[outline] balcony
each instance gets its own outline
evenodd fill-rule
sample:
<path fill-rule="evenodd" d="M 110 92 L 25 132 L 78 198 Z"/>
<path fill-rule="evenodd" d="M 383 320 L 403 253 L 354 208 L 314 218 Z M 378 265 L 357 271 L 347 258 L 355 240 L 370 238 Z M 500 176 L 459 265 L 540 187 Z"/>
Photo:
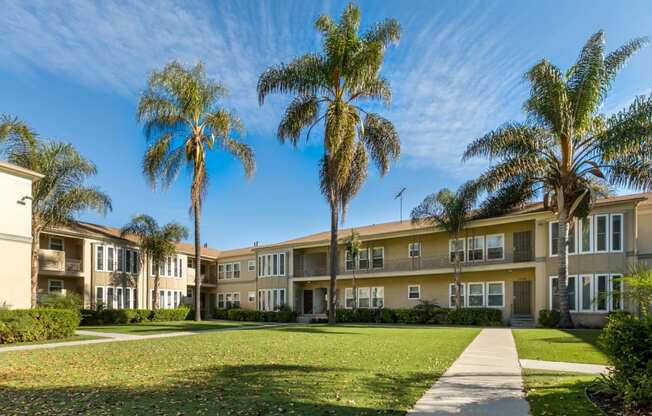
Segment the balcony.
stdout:
<path fill-rule="evenodd" d="M 423 257 L 399 259 L 385 259 L 381 262 L 377 260 L 375 268 L 370 260 L 369 268 L 355 268 L 356 275 L 363 275 L 377 273 L 389 273 L 412 272 L 435 271 L 440 270 L 442 273 L 446 269 L 452 270 L 454 265 L 448 256 L 441 256 L 431 257 L 423 256 Z M 468 261 L 462 262 L 462 270 L 472 270 L 483 266 L 500 265 L 516 263 L 521 263 L 534 261 L 534 257 L 531 251 L 525 251 L 522 250 L 509 253 L 502 259 L 486 259 L 475 261 Z M 330 272 L 328 265 L 321 261 L 317 263 L 303 261 L 306 259 L 295 258 L 294 277 L 308 277 L 327 276 Z M 350 275 L 354 272 L 351 270 L 344 270 L 344 266 L 340 266 L 340 275 Z M 322 256 L 326 259 L 326 252 Z"/>
<path fill-rule="evenodd" d="M 49 272 L 63 274 L 63 273 L 80 274 L 83 272 L 82 261 L 78 259 L 67 257 L 65 251 L 45 249 L 40 249 L 38 258 L 39 262 L 39 271 L 44 272 Z"/>
<path fill-rule="evenodd" d="M 215 275 L 211 275 L 201 274 L 201 284 L 212 285 L 217 285 L 217 278 Z M 189 267 L 187 269 L 187 284 L 193 286 L 195 285 L 196 269 Z"/>

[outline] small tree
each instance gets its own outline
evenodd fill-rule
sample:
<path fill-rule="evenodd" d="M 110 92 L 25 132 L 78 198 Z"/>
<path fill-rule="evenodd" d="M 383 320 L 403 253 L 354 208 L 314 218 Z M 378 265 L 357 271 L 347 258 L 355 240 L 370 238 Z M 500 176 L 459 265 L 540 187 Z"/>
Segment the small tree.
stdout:
<path fill-rule="evenodd" d="M 460 251 L 457 246 L 457 242 L 462 235 L 471 216 L 471 211 L 477 199 L 477 184 L 471 181 L 463 185 L 454 193 L 446 187 L 435 194 L 429 195 L 416 207 L 412 211 L 411 216 L 413 223 L 429 223 L 446 231 L 453 242 L 453 253 L 454 277 L 456 289 L 456 297 L 455 302 L 458 309 L 462 307 L 461 294 L 461 278 L 463 258 L 464 254 L 460 255 Z"/>
<path fill-rule="evenodd" d="M 349 253 L 351 257 L 353 265 L 352 270 L 353 272 L 352 277 L 352 281 L 353 299 L 354 303 L 353 307 L 354 311 L 357 307 L 357 299 L 356 276 L 356 271 L 357 263 L 361 249 L 362 242 L 359 237 L 359 233 L 354 229 L 353 229 L 350 236 L 347 240 L 346 245 L 346 249 Z"/>
<path fill-rule="evenodd" d="M 628 274 L 621 278 L 614 279 L 618 282 L 621 282 L 621 291 L 623 296 L 636 304 L 638 312 L 638 317 L 649 316 L 652 303 L 652 267 L 645 263 L 636 263 L 630 267 Z"/>
<path fill-rule="evenodd" d="M 147 215 L 141 214 L 132 218 L 131 222 L 124 226 L 121 231 L 122 236 L 132 235 L 137 237 L 139 246 L 142 254 L 146 254 L 148 259 L 151 259 L 154 270 L 154 295 L 152 301 L 152 309 L 159 309 L 160 264 L 168 257 L 174 255 L 176 248 L 175 244 L 188 237 L 188 230 L 183 226 L 177 223 L 169 223 L 162 227 L 159 226 L 155 219 Z M 146 261 L 146 281 L 149 282 L 149 274 Z"/>

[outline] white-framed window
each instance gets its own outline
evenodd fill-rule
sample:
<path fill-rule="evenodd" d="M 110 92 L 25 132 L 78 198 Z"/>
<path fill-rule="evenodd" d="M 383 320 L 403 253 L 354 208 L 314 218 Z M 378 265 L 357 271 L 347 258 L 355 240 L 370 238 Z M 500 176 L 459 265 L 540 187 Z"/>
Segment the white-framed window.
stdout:
<path fill-rule="evenodd" d="M 364 248 L 360 250 L 358 258 L 358 269 L 361 270 L 368 270 L 369 268 L 369 250 L 368 248 Z"/>
<path fill-rule="evenodd" d="M 567 278 L 567 288 L 569 300 L 569 310 L 573 312 L 577 311 L 578 297 L 577 285 L 578 280 L 576 275 L 569 275 Z M 549 283 L 549 308 L 553 310 L 559 310 L 558 285 L 558 276 L 550 276 Z"/>
<path fill-rule="evenodd" d="M 352 271 L 354 268 L 354 261 L 352 253 L 348 250 L 345 250 L 345 271 Z"/>
<path fill-rule="evenodd" d="M 609 274 L 604 273 L 594 274 L 594 288 L 595 292 L 594 297 L 594 307 L 597 312 L 607 312 L 609 304 Z"/>
<path fill-rule="evenodd" d="M 370 306 L 370 288 L 368 287 L 359 287 L 358 289 L 357 287 L 358 293 L 358 307 L 361 308 L 369 308 Z"/>
<path fill-rule="evenodd" d="M 560 234 L 559 236 L 559 221 L 554 221 L 549 223 L 549 253 L 551 257 L 558 255 Z"/>
<path fill-rule="evenodd" d="M 123 289 L 122 287 L 118 287 L 114 290 L 116 290 L 116 300 L 117 308 L 119 309 L 123 309 L 124 305 L 123 303 L 124 299 Z"/>
<path fill-rule="evenodd" d="M 218 264 L 218 279 L 224 279 L 225 277 L 225 264 Z"/>
<path fill-rule="evenodd" d="M 485 301 L 484 292 L 484 286 L 485 286 L 483 282 L 477 282 L 473 283 L 467 283 L 468 292 L 467 299 L 468 307 L 480 307 L 484 306 Z"/>
<path fill-rule="evenodd" d="M 132 259 L 131 250 L 126 248 L 125 249 L 125 270 L 123 270 L 127 273 L 130 273 L 132 269 Z"/>
<path fill-rule="evenodd" d="M 458 286 L 454 283 L 450 283 L 449 286 L 449 307 L 456 307 L 456 296 L 457 292 L 456 287 Z M 460 287 L 461 305 L 462 307 L 466 306 L 465 288 L 466 284 L 461 282 Z"/>
<path fill-rule="evenodd" d="M 418 300 L 421 299 L 421 289 L 420 285 L 408 285 L 408 299 L 414 300 Z"/>
<path fill-rule="evenodd" d="M 372 250 L 372 268 L 376 269 L 380 269 L 384 268 L 384 247 L 373 247 Z"/>
<path fill-rule="evenodd" d="M 110 246 L 107 246 L 107 271 L 113 271 L 114 269 L 114 247 Z"/>
<path fill-rule="evenodd" d="M 95 307 L 99 307 L 99 306 L 104 304 L 105 303 L 104 296 L 104 287 L 100 286 L 96 286 L 95 293 Z"/>
<path fill-rule="evenodd" d="M 384 287 L 372 287 L 371 290 L 371 307 L 375 309 L 384 307 Z"/>
<path fill-rule="evenodd" d="M 116 267 L 117 271 L 122 272 L 124 271 L 124 250 L 122 247 L 118 247 L 117 250 L 117 263 Z"/>
<path fill-rule="evenodd" d="M 505 299 L 505 285 L 503 281 L 496 281 L 492 282 L 487 282 L 486 287 L 487 297 L 487 301 L 486 303 L 487 307 L 501 307 L 501 308 L 505 306 L 504 297 Z"/>
<path fill-rule="evenodd" d="M 606 214 L 602 214 L 598 215 L 595 215 L 594 219 L 595 223 L 595 252 L 599 253 L 608 252 L 609 250 L 609 216 Z"/>
<path fill-rule="evenodd" d="M 578 227 L 577 222 L 574 218 L 573 220 L 569 221 L 568 225 L 569 229 L 568 236 L 568 255 L 572 255 L 577 253 L 578 233 Z"/>
<path fill-rule="evenodd" d="M 593 275 L 579 275 L 579 284 L 580 288 L 579 292 L 580 298 L 580 311 L 592 311 L 594 307 L 594 300 Z"/>
<path fill-rule="evenodd" d="M 504 260 L 504 234 L 492 234 L 486 236 L 487 256 L 487 260 Z"/>
<path fill-rule="evenodd" d="M 114 295 L 114 288 L 112 287 L 106 287 L 106 300 L 105 304 L 106 308 L 111 309 L 115 308 L 114 307 L 114 300 L 115 302 Z"/>
<path fill-rule="evenodd" d="M 259 310 L 264 311 L 274 311 L 285 305 L 287 301 L 286 296 L 286 288 L 277 288 L 275 289 L 260 289 L 258 292 L 258 306 Z"/>
<path fill-rule="evenodd" d="M 623 228 L 623 214 L 618 213 L 616 214 L 610 214 L 610 232 L 611 248 L 610 246 L 612 252 L 623 252 Z"/>
<path fill-rule="evenodd" d="M 465 239 L 450 239 L 449 242 L 449 258 L 451 263 L 455 262 L 456 258 L 463 263 L 465 252 Z"/>
<path fill-rule="evenodd" d="M 63 294 L 64 292 L 64 284 L 63 280 L 57 279 L 48 279 L 48 293 L 52 293 Z"/>
<path fill-rule="evenodd" d="M 256 292 L 254 291 L 249 291 L 248 294 L 248 302 L 253 303 L 255 303 L 256 296 Z"/>
<path fill-rule="evenodd" d="M 480 261 L 484 260 L 484 246 L 485 240 L 484 236 L 475 236 L 467 238 L 467 252 L 468 256 L 467 257 L 468 261 Z"/>
<path fill-rule="evenodd" d="M 229 263 L 225 264 L 225 278 L 228 279 L 232 279 L 233 277 L 233 265 L 232 263 Z"/>
<path fill-rule="evenodd" d="M 592 253 L 594 244 L 593 220 L 593 216 L 588 216 L 579 220 L 579 253 Z"/>
<path fill-rule="evenodd" d="M 238 262 L 234 263 L 233 264 L 233 278 L 235 279 L 240 278 L 240 263 Z"/>
<path fill-rule="evenodd" d="M 344 305 L 346 309 L 352 309 L 354 305 L 354 301 L 353 290 L 352 288 L 345 288 L 345 305 Z"/>
<path fill-rule="evenodd" d="M 609 296 L 609 302 L 610 310 L 615 311 L 624 309 L 624 305 L 623 282 L 619 279 L 622 279 L 622 274 L 610 274 L 610 288 L 611 292 Z"/>
<path fill-rule="evenodd" d="M 173 261 L 174 273 L 174 277 L 178 277 L 178 258 L 175 256 L 174 255 Z"/>
<path fill-rule="evenodd" d="M 219 309 L 223 309 L 226 307 L 225 298 L 225 294 L 223 293 L 218 293 L 217 296 L 217 306 Z"/>
<path fill-rule="evenodd" d="M 408 243 L 408 257 L 412 258 L 416 258 L 421 256 L 421 243 L 419 242 Z"/>
<path fill-rule="evenodd" d="M 102 245 L 97 245 L 96 248 L 96 271 L 104 271 L 105 267 L 104 266 L 105 259 L 104 258 L 104 248 L 106 248 Z"/>
<path fill-rule="evenodd" d="M 64 239 L 60 237 L 50 236 L 48 246 L 50 250 L 64 251 Z"/>
<path fill-rule="evenodd" d="M 259 256 L 259 265 L 258 276 L 261 277 L 286 276 L 286 268 L 287 254 L 284 252 L 277 253 L 263 254 Z"/>
<path fill-rule="evenodd" d="M 132 289 L 128 287 L 124 287 L 124 307 L 128 309 L 132 309 Z"/>
<path fill-rule="evenodd" d="M 256 267 L 256 261 L 254 260 L 248 260 L 248 271 L 255 271 Z M 255 297 L 255 292 L 254 295 Z"/>

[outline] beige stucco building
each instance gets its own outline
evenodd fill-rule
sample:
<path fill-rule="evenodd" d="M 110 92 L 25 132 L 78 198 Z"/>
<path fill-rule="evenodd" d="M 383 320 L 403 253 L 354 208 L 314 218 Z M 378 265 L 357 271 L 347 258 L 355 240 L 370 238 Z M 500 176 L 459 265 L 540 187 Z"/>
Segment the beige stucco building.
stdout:
<path fill-rule="evenodd" d="M 31 275 L 30 262 L 32 238 L 31 237 L 32 183 L 42 178 L 41 174 L 4 162 L 0 162 L 0 190 L 2 195 L 0 202 L 0 306 L 15 308 L 29 308 L 31 304 Z"/>

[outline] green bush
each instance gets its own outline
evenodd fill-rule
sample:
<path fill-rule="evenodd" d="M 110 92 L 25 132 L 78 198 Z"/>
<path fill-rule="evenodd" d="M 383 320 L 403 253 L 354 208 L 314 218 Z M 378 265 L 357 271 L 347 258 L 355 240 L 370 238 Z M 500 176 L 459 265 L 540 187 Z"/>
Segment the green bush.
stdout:
<path fill-rule="evenodd" d="M 174 309 L 160 309 L 156 310 L 144 309 L 97 309 L 99 310 L 85 309 L 81 310 L 81 325 L 125 324 L 147 322 L 175 321 L 184 320 L 188 317 L 190 310 L 187 306 Z"/>
<path fill-rule="evenodd" d="M 216 308 L 214 311 L 213 316 L 215 319 L 227 320 L 228 318 L 228 313 L 229 309 L 220 308 Z"/>
<path fill-rule="evenodd" d="M 65 295 L 57 293 L 53 293 L 49 294 L 44 294 L 39 297 L 39 307 L 45 308 L 64 309 L 80 310 L 82 307 L 82 300 L 80 295 L 76 293 L 69 293 Z"/>
<path fill-rule="evenodd" d="M 600 340 L 614 367 L 598 386 L 618 400 L 622 400 L 626 413 L 638 414 L 637 412 L 652 409 L 652 318 L 648 317 L 638 319 L 630 314 L 621 312 L 612 314 L 608 318 L 608 323 L 601 335 Z"/>
<path fill-rule="evenodd" d="M 152 310 L 146 309 L 137 309 L 135 310 L 134 311 L 134 317 L 131 322 L 138 323 L 151 321 L 152 314 Z"/>
<path fill-rule="evenodd" d="M 263 322 L 295 322 L 297 317 L 296 313 L 287 307 L 283 307 L 276 311 L 265 311 L 267 312 L 246 309 L 232 308 L 227 310 L 223 309 L 216 309 L 216 315 L 220 317 L 219 319 L 226 319 L 236 321 Z"/>
<path fill-rule="evenodd" d="M 151 321 L 155 322 L 170 321 L 179 321 L 186 320 L 190 314 L 190 308 L 182 306 L 174 309 L 157 309 L 152 311 Z"/>
<path fill-rule="evenodd" d="M 233 308 L 227 310 L 227 315 L 226 319 L 236 321 L 249 321 L 253 322 L 258 321 L 262 321 L 262 313 L 258 311 L 254 310 L 242 309 Z"/>
<path fill-rule="evenodd" d="M 480 325 L 484 326 L 493 325 L 498 325 L 502 323 L 502 312 L 500 309 L 486 308 L 463 308 L 459 310 L 454 309 L 442 308 L 433 304 L 429 304 L 409 309 L 390 309 L 386 308 L 376 309 L 338 309 L 336 313 L 337 321 L 343 323 L 390 323 L 413 324 L 445 324 L 468 325 Z"/>
<path fill-rule="evenodd" d="M 496 325 L 502 322 L 502 311 L 494 308 L 462 308 L 460 309 L 451 309 L 448 315 L 448 323 L 458 325 L 477 325 L 481 326 Z"/>
<path fill-rule="evenodd" d="M 560 312 L 556 310 L 541 310 L 539 313 L 539 323 L 543 326 L 547 328 L 554 328 L 558 327 L 561 317 Z"/>
<path fill-rule="evenodd" d="M 6 343 L 39 341 L 69 337 L 73 335 L 80 322 L 80 316 L 78 312 L 70 309 L 36 308 L 25 310 L 0 310 L 0 344 Z"/>

